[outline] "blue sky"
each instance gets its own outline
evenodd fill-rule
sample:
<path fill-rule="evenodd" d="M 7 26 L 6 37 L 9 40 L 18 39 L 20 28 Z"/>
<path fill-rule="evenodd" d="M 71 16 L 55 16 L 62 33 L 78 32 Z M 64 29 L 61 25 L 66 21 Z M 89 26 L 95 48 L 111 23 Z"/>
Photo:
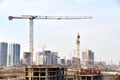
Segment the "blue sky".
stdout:
<path fill-rule="evenodd" d="M 79 32 L 81 36 L 81 51 L 85 49 L 91 49 L 95 54 L 95 59 L 98 60 L 104 60 L 108 62 L 112 60 L 114 61 L 112 62 L 116 62 L 120 61 L 120 32 L 120 1 L 118 0 L 0 0 L 0 41 L 2 41 L 10 43 L 12 42 L 21 44 L 21 53 L 24 51 L 28 51 L 29 31 L 29 27 L 28 20 L 16 20 L 10 21 L 8 20 L 8 16 L 13 15 L 11 16 L 29 15 L 33 15 L 54 16 L 91 16 L 94 18 L 91 20 L 72 20 L 68 21 L 64 20 L 59 21 L 53 20 L 34 20 L 34 39 L 35 51 L 41 50 L 41 48 L 45 45 L 47 45 L 46 48 L 54 51 L 58 51 L 60 56 L 62 57 L 67 56 L 65 57 L 70 57 L 70 52 L 73 56 L 73 50 L 75 50 L 76 46 L 75 42 L 77 33 Z"/>

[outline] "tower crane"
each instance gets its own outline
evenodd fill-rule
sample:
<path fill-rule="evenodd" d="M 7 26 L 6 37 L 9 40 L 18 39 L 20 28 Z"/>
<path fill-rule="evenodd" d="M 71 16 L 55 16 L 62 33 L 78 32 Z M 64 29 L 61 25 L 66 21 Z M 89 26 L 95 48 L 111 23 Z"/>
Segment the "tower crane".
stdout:
<path fill-rule="evenodd" d="M 90 16 L 45 16 L 31 15 L 23 15 L 19 16 L 8 16 L 9 20 L 16 19 L 28 19 L 29 21 L 29 50 L 31 54 L 31 65 L 33 65 L 33 58 L 34 46 L 34 42 L 33 44 L 34 40 L 34 38 L 33 40 L 34 36 L 33 33 L 34 35 L 33 24 L 33 20 L 36 19 L 42 19 L 40 20 L 44 19 L 55 20 L 72 20 L 76 19 L 74 20 L 79 19 L 92 19 L 92 17 Z"/>
<path fill-rule="evenodd" d="M 80 69 L 81 68 L 80 63 L 81 65 L 80 60 L 80 37 L 79 33 L 78 33 L 76 41 L 77 47 L 77 68 Z"/>

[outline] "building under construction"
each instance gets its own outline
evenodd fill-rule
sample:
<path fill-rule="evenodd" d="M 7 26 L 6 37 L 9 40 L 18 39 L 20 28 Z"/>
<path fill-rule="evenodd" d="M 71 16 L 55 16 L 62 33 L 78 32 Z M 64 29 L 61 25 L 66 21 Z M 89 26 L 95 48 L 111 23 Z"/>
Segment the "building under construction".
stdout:
<path fill-rule="evenodd" d="M 50 66 L 46 65 L 46 66 L 41 65 L 37 66 L 38 65 L 32 65 L 34 66 L 29 66 L 25 68 L 25 80 L 64 80 L 67 73 L 67 68 L 63 66 Z"/>
<path fill-rule="evenodd" d="M 81 69 L 80 72 L 78 70 L 74 75 L 73 80 L 103 80 L 102 75 L 100 70 L 91 70 Z"/>

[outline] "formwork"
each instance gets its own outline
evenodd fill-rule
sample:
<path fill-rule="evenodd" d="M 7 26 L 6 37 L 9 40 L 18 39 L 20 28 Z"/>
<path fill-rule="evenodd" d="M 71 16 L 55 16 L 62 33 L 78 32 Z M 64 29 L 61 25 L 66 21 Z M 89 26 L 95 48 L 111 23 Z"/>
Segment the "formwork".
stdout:
<path fill-rule="evenodd" d="M 36 66 L 31 66 L 25 67 L 25 80 L 64 80 L 65 79 L 66 71 L 67 70 L 66 67 L 62 66 L 46 66 L 48 65 L 44 66 L 38 66 L 34 65 Z"/>

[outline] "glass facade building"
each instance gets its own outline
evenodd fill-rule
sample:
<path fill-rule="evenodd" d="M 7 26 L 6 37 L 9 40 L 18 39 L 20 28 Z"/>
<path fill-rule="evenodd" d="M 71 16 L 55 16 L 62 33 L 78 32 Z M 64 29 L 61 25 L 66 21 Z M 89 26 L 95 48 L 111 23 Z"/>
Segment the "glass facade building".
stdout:
<path fill-rule="evenodd" d="M 56 52 L 51 52 L 50 50 L 46 50 L 42 52 L 37 52 L 36 55 L 36 64 L 39 65 L 57 65 L 58 64 L 57 60 L 58 56 L 58 53 Z"/>
<path fill-rule="evenodd" d="M 9 44 L 9 48 L 8 57 L 7 61 L 8 59 L 7 64 L 9 66 L 20 66 L 20 44 L 16 44 L 12 43 L 13 44 Z"/>
<path fill-rule="evenodd" d="M 4 42 L 0 42 L 0 66 L 6 66 L 7 64 L 7 54 L 8 44 Z"/>

